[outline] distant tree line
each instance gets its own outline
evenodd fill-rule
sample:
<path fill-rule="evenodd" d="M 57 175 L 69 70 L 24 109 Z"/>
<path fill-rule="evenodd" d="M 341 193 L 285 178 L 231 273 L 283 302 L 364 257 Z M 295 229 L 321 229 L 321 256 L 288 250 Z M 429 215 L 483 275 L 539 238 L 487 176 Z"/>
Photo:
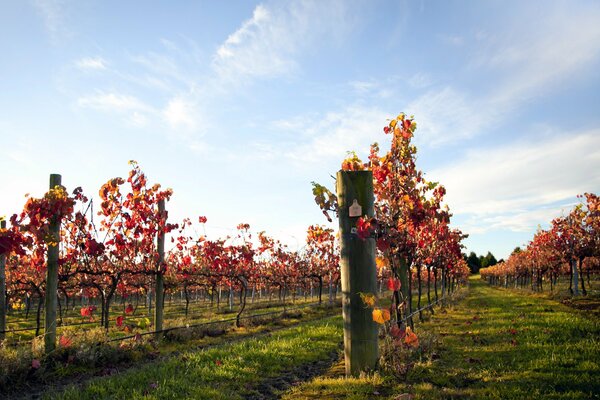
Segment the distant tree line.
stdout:
<path fill-rule="evenodd" d="M 481 255 L 478 256 L 475 252 L 471 251 L 469 255 L 463 254 L 471 273 L 473 274 L 477 274 L 481 268 L 486 268 L 497 264 L 504 260 L 497 260 L 493 254 L 489 250 L 485 256 Z"/>

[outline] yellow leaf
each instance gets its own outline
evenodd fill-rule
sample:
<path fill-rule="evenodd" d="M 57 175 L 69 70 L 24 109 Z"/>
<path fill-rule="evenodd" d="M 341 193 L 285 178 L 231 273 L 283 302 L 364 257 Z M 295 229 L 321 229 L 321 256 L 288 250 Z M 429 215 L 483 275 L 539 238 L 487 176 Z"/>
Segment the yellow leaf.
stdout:
<path fill-rule="evenodd" d="M 376 265 L 378 268 L 382 268 L 388 266 L 388 262 L 386 258 L 382 257 L 377 257 L 376 260 Z"/>
<path fill-rule="evenodd" d="M 359 293 L 360 296 L 362 301 L 364 302 L 367 307 L 372 307 L 375 305 L 376 299 L 374 294 L 370 293 Z"/>
<path fill-rule="evenodd" d="M 389 125 L 392 129 L 393 128 L 396 126 L 397 122 L 397 120 L 392 120 Z"/>
<path fill-rule="evenodd" d="M 385 322 L 390 320 L 390 314 L 389 310 L 376 308 L 377 309 L 374 309 L 372 313 L 373 321 L 374 321 L 380 324 L 384 324 Z"/>

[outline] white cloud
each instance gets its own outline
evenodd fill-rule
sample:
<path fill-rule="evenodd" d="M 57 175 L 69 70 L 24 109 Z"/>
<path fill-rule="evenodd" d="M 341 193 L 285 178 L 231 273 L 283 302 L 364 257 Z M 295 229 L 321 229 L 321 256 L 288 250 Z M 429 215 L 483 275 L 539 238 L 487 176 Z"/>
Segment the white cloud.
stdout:
<path fill-rule="evenodd" d="M 194 85 L 194 79 L 188 74 L 181 71 L 179 61 L 167 55 L 150 52 L 144 55 L 131 56 L 132 61 L 140 65 L 153 74 L 156 79 L 163 81 L 166 79 L 171 79 L 184 84 L 185 86 L 189 87 Z"/>
<path fill-rule="evenodd" d="M 418 140 L 430 145 L 435 146 L 465 138 L 469 138 L 481 133 L 484 129 L 496 120 L 499 110 L 497 106 L 488 105 L 450 87 L 446 87 L 442 89 L 429 91 L 411 102 L 406 108 L 406 112 L 415 116 L 419 126 L 419 133 Z"/>
<path fill-rule="evenodd" d="M 264 5 L 259 5 L 255 8 L 252 18 L 244 22 L 240 28 L 228 37 L 226 41 L 219 47 L 213 61 L 213 65 L 219 74 L 226 79 L 236 79 L 241 76 L 267 76 L 283 74 L 295 68 L 295 63 L 289 56 L 296 46 L 293 35 Z"/>
<path fill-rule="evenodd" d="M 297 132 L 300 132 L 308 126 L 314 122 L 314 120 L 318 118 L 318 114 L 313 114 L 309 115 L 300 115 L 285 119 L 281 119 L 273 121 L 270 124 L 275 130 Z"/>
<path fill-rule="evenodd" d="M 380 142 L 386 139 L 382 129 L 391 114 L 374 107 L 351 106 L 339 112 L 330 112 L 303 125 L 296 125 L 299 134 L 298 138 L 301 142 L 296 144 L 293 150 L 286 152 L 286 156 L 304 162 L 322 163 L 329 162 L 340 162 L 346 155 L 346 151 L 357 151 L 357 153 L 365 155 L 373 142 Z M 291 125 L 299 121 L 293 119 Z"/>
<path fill-rule="evenodd" d="M 229 36 L 217 50 L 213 58 L 212 67 L 223 81 L 238 84 L 251 77 L 269 77 L 287 75 L 297 70 L 298 66 L 295 57 L 299 51 L 324 38 L 336 40 L 348 30 L 350 19 L 346 14 L 346 4 L 340 1 L 322 2 L 305 0 L 291 3 L 285 3 L 285 7 L 259 5 L 255 8 L 251 18 L 242 23 L 241 27 Z"/>
<path fill-rule="evenodd" d="M 198 118 L 198 112 L 194 104 L 182 97 L 175 97 L 169 101 L 162 113 L 164 120 L 173 128 L 177 128 L 196 129 L 199 125 L 197 118 Z"/>
<path fill-rule="evenodd" d="M 67 2 L 66 0 L 34 0 L 33 4 L 42 18 L 46 29 L 50 37 L 51 41 L 55 43 L 61 40 L 62 38 L 67 37 L 71 34 L 67 27 L 65 19 L 65 10 Z"/>
<path fill-rule="evenodd" d="M 129 112 L 133 111 L 142 112 L 151 112 L 153 109 L 137 98 L 133 96 L 117 93 L 99 93 L 94 95 L 78 98 L 77 103 L 80 107 L 91 108 L 104 111 L 117 112 Z"/>
<path fill-rule="evenodd" d="M 102 93 L 81 97 L 77 101 L 77 106 L 84 108 L 88 108 L 104 112 L 113 113 L 123 116 L 124 120 L 128 125 L 136 127 L 142 127 L 147 126 L 152 115 L 156 112 L 155 109 L 134 96 L 118 93 Z"/>
<path fill-rule="evenodd" d="M 582 72 L 595 73 L 593 67 L 600 58 L 600 7 L 591 4 L 586 7 L 565 8 L 561 6 L 548 8 L 543 16 L 535 15 L 535 23 L 531 23 L 533 15 L 527 12 L 517 14 L 511 19 L 504 22 L 503 37 L 484 32 L 476 33 L 478 54 L 470 66 L 492 83 L 488 92 L 475 95 L 453 86 L 431 89 L 408 105 L 406 111 L 416 116 L 420 126 L 420 136 L 426 144 L 435 146 L 477 136 L 496 124 L 507 114 L 516 110 L 531 99 L 540 97 L 559 89 L 564 85 L 585 76 Z"/>
<path fill-rule="evenodd" d="M 600 7 L 592 2 L 571 8 L 567 3 L 552 7 L 547 7 L 543 16 L 535 15 L 535 23 L 531 23 L 532 16 L 527 14 L 508 22 L 507 33 L 504 37 L 491 36 L 484 39 L 483 44 L 484 51 L 476 59 L 476 65 L 488 68 L 494 72 L 507 73 L 507 77 L 498 80 L 499 90 L 495 93 L 496 101 L 501 101 L 508 104 L 518 99 L 522 101 L 529 98 L 542 95 L 548 91 L 554 90 L 568 81 L 579 78 L 576 74 L 600 59 Z"/>
<path fill-rule="evenodd" d="M 600 177 L 597 173 L 600 168 L 600 130 L 596 129 L 591 131 L 570 133 L 564 132 L 558 136 L 543 140 L 522 141 L 491 149 L 472 149 L 463 160 L 453 165 L 447 165 L 427 175 L 433 180 L 440 180 L 448 190 L 446 200 L 455 214 L 472 218 L 468 224 L 479 231 L 502 228 L 518 231 L 533 229 L 538 224 L 547 222 L 552 213 L 557 214 L 561 208 L 558 204 L 569 202 L 578 194 L 586 192 L 598 192 L 600 188 Z"/>
<path fill-rule="evenodd" d="M 88 69 L 95 70 L 103 70 L 107 68 L 107 64 L 105 60 L 101 57 L 87 57 L 81 59 L 76 62 L 77 67 L 84 70 Z"/>

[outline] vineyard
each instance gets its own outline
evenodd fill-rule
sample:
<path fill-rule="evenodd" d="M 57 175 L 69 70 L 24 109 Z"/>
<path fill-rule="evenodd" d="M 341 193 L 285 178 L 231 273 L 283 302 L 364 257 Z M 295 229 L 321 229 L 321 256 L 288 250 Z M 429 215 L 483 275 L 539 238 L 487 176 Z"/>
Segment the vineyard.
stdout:
<path fill-rule="evenodd" d="M 591 290 L 597 294 L 598 288 L 592 289 L 592 276 L 597 276 L 600 272 L 600 265 L 598 233 L 600 229 L 600 199 L 596 194 L 586 193 L 581 197 L 585 198 L 585 202 L 576 206 L 565 216 L 552 220 L 550 229 L 544 230 L 540 229 L 524 250 L 518 249 L 504 262 L 489 268 L 481 269 L 481 276 L 491 284 L 507 287 L 529 287 L 535 291 L 544 291 L 544 284 L 552 292 L 559 278 L 567 276 L 569 280 L 568 288 L 569 294 L 577 296 L 581 293 L 585 296 Z"/>
<path fill-rule="evenodd" d="M 484 297 L 496 290 L 470 278 L 463 250 L 466 234 L 451 226 L 452 213 L 444 203 L 445 187 L 428 180 L 416 164 L 417 148 L 412 142 L 417 126 L 414 118 L 401 113 L 383 128 L 387 150 L 373 143 L 365 163 L 353 152 L 342 162 L 335 191 L 313 182 L 314 200 L 329 222 L 339 219 L 339 233 L 327 225 L 307 224 L 305 245 L 295 251 L 265 232 L 254 232 L 247 223 L 240 223 L 233 235 L 210 239 L 203 228 L 210 217 L 199 215 L 174 222 L 168 217 L 168 201 L 176 192 L 151 181 L 134 160 L 126 178 L 109 178 L 94 197 L 79 187 L 69 190 L 61 185 L 61 175 L 51 175 L 49 190 L 42 198 L 28 197 L 22 211 L 3 221 L 0 236 L 0 341 L 0 394 L 22 398 L 52 388 L 54 397 L 73 398 L 276 398 L 291 386 L 297 386 L 289 395 L 316 390 L 306 381 L 330 371 L 330 384 L 341 381 L 335 372 L 340 343 L 345 336 L 345 382 L 367 398 L 402 395 L 459 395 L 468 381 L 440 381 L 430 394 L 422 388 L 436 380 L 424 365 L 434 368 L 457 355 L 439 344 L 447 333 L 448 324 L 461 323 L 472 346 L 488 346 L 491 336 L 473 328 L 492 315 L 475 309 L 466 321 L 464 303 L 473 301 L 473 291 Z M 599 297 L 600 253 L 600 202 L 595 194 L 585 193 L 585 200 L 566 216 L 553 220 L 550 230 L 539 230 L 529 245 L 498 264 L 481 270 L 481 280 L 502 289 L 529 288 L 537 294 L 547 287 L 554 292 L 557 280 L 569 279 L 569 296 Z M 584 340 L 598 336 L 598 323 L 577 317 Z M 597 371 L 598 342 L 585 350 L 586 371 Z M 573 393 L 584 398 L 599 388 L 585 378 Z M 293 371 L 295 375 L 278 386 L 257 380 L 262 368 L 268 382 Z M 372 341 L 371 351 L 356 350 L 352 335 Z M 508 328 L 508 346 L 519 347 L 518 328 Z M 486 362 L 480 354 L 469 356 L 477 366 Z M 224 382 L 235 377 L 238 381 L 223 389 Z M 98 375 L 110 375 L 99 381 L 92 378 Z M 405 384 L 418 381 L 421 387 Z M 137 363 L 141 369 L 129 371 Z"/>

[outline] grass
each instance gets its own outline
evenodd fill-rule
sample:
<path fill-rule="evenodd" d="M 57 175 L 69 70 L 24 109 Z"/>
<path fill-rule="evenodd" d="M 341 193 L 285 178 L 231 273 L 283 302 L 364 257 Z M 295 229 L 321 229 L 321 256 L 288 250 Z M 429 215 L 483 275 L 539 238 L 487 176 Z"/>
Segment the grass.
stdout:
<path fill-rule="evenodd" d="M 467 398 L 508 399 L 581 399 L 600 398 L 600 321 L 589 311 L 576 310 L 549 298 L 518 291 L 493 288 L 473 277 L 467 297 L 444 312 L 438 312 L 428 321 L 417 326 L 417 333 L 437 336 L 441 344 L 435 349 L 435 357 L 421 357 L 401 381 L 385 375 L 376 375 L 353 379 L 343 379 L 343 370 L 337 366 L 322 377 L 292 389 L 283 395 L 283 399 L 330 399 L 343 398 L 356 399 L 397 398 L 430 399 L 463 399 Z"/>
<path fill-rule="evenodd" d="M 98 346 L 94 344 L 106 337 L 104 332 L 99 327 L 88 331 L 87 336 L 74 339 L 73 344 L 67 348 L 61 348 L 49 359 L 42 357 L 42 341 L 36 341 L 35 351 L 19 348 L 0 348 L 0 399 L 4 395 L 13 395 L 31 394 L 37 391 L 42 391 L 54 384 L 62 386 L 70 381 L 84 381 L 95 375 L 104 375 L 120 371 L 158 359 L 166 359 L 194 349 L 195 351 L 212 346 L 243 340 L 255 336 L 272 334 L 278 330 L 339 314 L 338 307 L 321 306 L 304 308 L 300 310 L 293 310 L 283 315 L 270 315 L 255 319 L 243 327 L 236 328 L 230 323 L 212 326 L 213 332 L 227 332 L 223 335 L 213 336 L 203 335 L 204 327 L 193 328 L 171 331 L 165 335 L 165 339 L 157 344 L 151 336 L 146 336 L 141 340 L 129 339 L 125 341 L 109 343 Z M 36 370 L 31 369 L 32 358 L 39 358 L 42 366 Z"/>
<path fill-rule="evenodd" d="M 282 372 L 291 370 L 295 367 L 323 359 L 339 349 L 342 332 L 341 318 L 336 316 L 286 329 L 265 337 L 245 340 L 237 343 L 224 345 L 201 351 L 186 351 L 168 359 L 129 370 L 115 376 L 95 379 L 87 383 L 84 387 L 72 386 L 59 393 L 48 393 L 42 398 L 49 399 L 161 399 L 165 398 L 178 399 L 242 399 L 260 395 L 261 384 L 266 380 L 277 378 Z"/>

